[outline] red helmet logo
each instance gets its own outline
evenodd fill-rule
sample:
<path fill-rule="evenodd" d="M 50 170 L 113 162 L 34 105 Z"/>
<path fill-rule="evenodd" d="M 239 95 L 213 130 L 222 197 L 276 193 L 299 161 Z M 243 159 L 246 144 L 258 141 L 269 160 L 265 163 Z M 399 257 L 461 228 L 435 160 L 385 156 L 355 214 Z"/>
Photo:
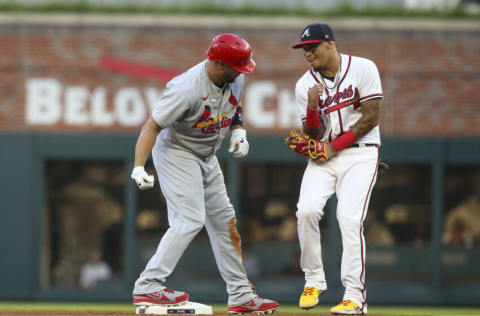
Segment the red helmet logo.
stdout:
<path fill-rule="evenodd" d="M 209 60 L 216 61 L 221 61 L 238 71 L 245 74 L 251 74 L 257 66 L 252 58 L 252 50 L 247 41 L 237 35 L 229 33 L 224 33 L 214 37 L 207 51 L 207 56 Z"/>

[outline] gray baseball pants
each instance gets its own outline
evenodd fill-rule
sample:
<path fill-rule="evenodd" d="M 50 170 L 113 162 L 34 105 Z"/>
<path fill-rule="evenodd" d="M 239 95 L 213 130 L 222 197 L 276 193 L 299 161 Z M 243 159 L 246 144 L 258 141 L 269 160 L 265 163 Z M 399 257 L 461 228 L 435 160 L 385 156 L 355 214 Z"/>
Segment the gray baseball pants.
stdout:
<path fill-rule="evenodd" d="M 169 228 L 161 240 L 156 252 L 136 282 L 133 294 L 143 294 L 156 292 L 165 288 L 166 279 L 172 272 L 187 247 L 199 231 L 205 226 L 207 231 L 219 271 L 226 284 L 229 305 L 237 305 L 245 303 L 255 297 L 247 278 L 240 255 L 232 242 L 230 227 L 232 222 L 235 218 L 235 212 L 228 198 L 222 172 L 215 156 L 205 161 L 186 151 L 159 146 L 155 146 L 152 155 L 162 191 L 166 199 L 168 211 Z"/>

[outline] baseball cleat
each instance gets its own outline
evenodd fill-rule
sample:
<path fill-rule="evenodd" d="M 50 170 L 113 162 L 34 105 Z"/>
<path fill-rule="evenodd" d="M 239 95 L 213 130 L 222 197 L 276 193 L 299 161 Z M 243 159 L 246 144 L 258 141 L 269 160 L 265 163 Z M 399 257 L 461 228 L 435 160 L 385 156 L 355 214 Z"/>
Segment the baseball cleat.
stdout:
<path fill-rule="evenodd" d="M 331 310 L 332 315 L 362 315 L 364 314 L 362 310 L 360 309 L 359 305 L 352 301 L 348 300 L 345 300 L 340 303 L 332 308 L 331 308 L 330 312 Z"/>
<path fill-rule="evenodd" d="M 305 287 L 299 301 L 299 307 L 302 309 L 307 310 L 312 308 L 318 305 L 319 301 L 318 297 L 323 294 L 326 290 L 321 290 L 317 288 L 313 287 Z"/>
<path fill-rule="evenodd" d="M 228 314 L 242 314 L 246 313 L 263 314 L 270 314 L 274 312 L 280 307 L 278 302 L 256 296 L 251 300 L 241 305 L 228 307 Z"/>
<path fill-rule="evenodd" d="M 188 294 L 184 292 L 176 291 L 165 288 L 162 290 L 157 292 L 146 294 L 133 294 L 133 304 L 138 305 L 152 305 L 173 306 L 177 306 L 182 305 L 188 302 L 189 298 Z"/>

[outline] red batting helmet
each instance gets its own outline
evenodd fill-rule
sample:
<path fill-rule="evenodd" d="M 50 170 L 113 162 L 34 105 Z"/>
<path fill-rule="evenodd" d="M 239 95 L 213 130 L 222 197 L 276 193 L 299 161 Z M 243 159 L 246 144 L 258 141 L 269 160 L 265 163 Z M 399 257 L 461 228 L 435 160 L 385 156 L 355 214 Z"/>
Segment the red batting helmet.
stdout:
<path fill-rule="evenodd" d="M 252 58 L 252 54 L 250 45 L 244 39 L 237 35 L 229 33 L 224 33 L 214 37 L 207 51 L 207 56 L 209 60 L 216 61 L 221 61 L 238 71 L 245 74 L 250 74 L 255 70 L 256 64 Z"/>

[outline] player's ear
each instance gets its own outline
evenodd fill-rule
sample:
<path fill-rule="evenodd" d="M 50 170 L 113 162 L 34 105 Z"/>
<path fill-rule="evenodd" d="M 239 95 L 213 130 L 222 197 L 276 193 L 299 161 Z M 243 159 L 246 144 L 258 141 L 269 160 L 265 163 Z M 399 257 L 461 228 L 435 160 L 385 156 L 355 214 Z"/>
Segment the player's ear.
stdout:
<path fill-rule="evenodd" d="M 333 41 L 328 41 L 327 44 L 330 49 L 335 49 L 336 47 L 336 43 Z"/>
<path fill-rule="evenodd" d="M 222 71 L 224 71 L 228 66 L 224 63 L 220 61 L 219 62 L 219 66 Z"/>
<path fill-rule="evenodd" d="M 223 69 L 223 63 L 220 61 L 212 61 L 213 65 L 214 64 L 216 72 L 217 71 L 219 71 Z"/>

